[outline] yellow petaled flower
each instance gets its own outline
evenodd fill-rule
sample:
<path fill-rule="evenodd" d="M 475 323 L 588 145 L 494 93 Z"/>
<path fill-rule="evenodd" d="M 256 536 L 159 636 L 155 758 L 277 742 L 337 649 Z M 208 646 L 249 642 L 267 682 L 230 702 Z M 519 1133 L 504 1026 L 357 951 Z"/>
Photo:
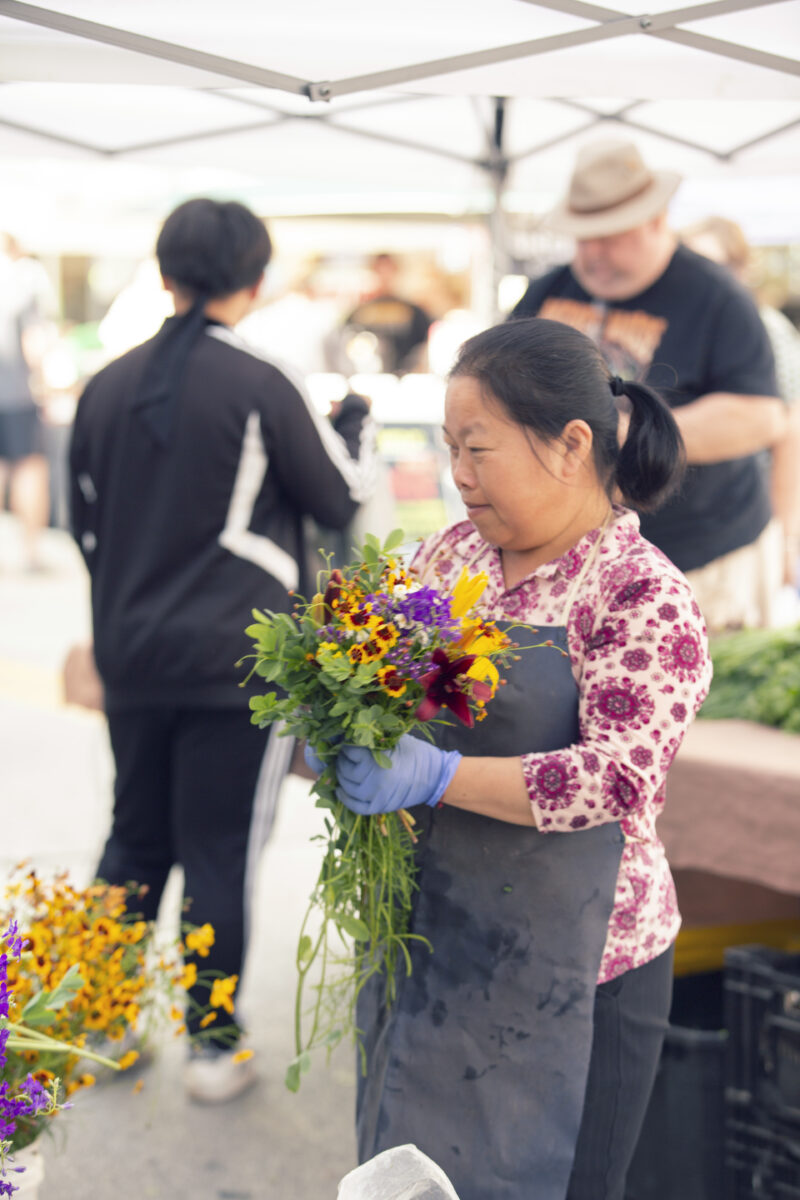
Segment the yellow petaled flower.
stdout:
<path fill-rule="evenodd" d="M 494 624 L 480 620 L 473 619 L 462 622 L 462 633 L 457 644 L 461 653 L 470 653 L 478 655 L 487 655 L 504 648 L 510 644 L 507 635 L 497 628 Z"/>
<path fill-rule="evenodd" d="M 202 957 L 207 957 L 210 949 L 214 944 L 215 938 L 214 930 L 211 924 L 207 923 L 201 927 L 190 932 L 185 939 L 187 949 L 197 953 Z"/>
<path fill-rule="evenodd" d="M 235 1063 L 239 1063 L 247 1061 L 253 1057 L 254 1052 L 250 1049 L 244 1049 L 234 1054 L 232 1061 Z"/>
<path fill-rule="evenodd" d="M 399 638 L 399 633 L 397 629 L 393 624 L 384 622 L 377 625 L 371 634 L 371 640 L 382 647 L 384 653 L 393 647 L 397 642 Z"/>
<path fill-rule="evenodd" d="M 197 981 L 197 967 L 195 962 L 185 963 L 181 976 L 178 981 L 179 986 L 187 990 L 193 987 Z"/>
<path fill-rule="evenodd" d="M 357 631 L 361 629 L 369 629 L 380 621 L 372 612 L 372 602 L 367 602 L 363 605 L 355 604 L 349 604 L 341 609 L 339 615 L 342 623 L 346 629 Z"/>
<path fill-rule="evenodd" d="M 319 658 L 326 655 L 335 658 L 342 657 L 342 651 L 340 646 L 335 642 L 330 642 L 326 641 L 321 643 L 318 647 L 316 657 Z"/>
<path fill-rule="evenodd" d="M 406 684 L 396 667 L 392 664 L 388 664 L 378 670 L 378 678 L 381 688 L 389 695 L 395 697 L 400 697 L 406 692 Z"/>
<path fill-rule="evenodd" d="M 126 1070 L 132 1066 L 139 1058 L 139 1052 L 135 1050 L 128 1050 L 120 1059 L 118 1064 L 121 1070 Z"/>
<path fill-rule="evenodd" d="M 461 574 L 453 590 L 450 605 L 452 616 L 457 619 L 466 615 L 474 606 L 480 598 L 488 583 L 488 576 L 484 571 L 475 576 L 469 576 L 466 568 L 462 568 Z"/>
<path fill-rule="evenodd" d="M 232 998 L 238 981 L 238 974 L 226 978 L 213 980 L 210 998 L 210 1005 L 216 1009 L 222 1008 L 230 1014 L 234 1013 L 234 1007 Z"/>
<path fill-rule="evenodd" d="M 489 684 L 492 690 L 492 697 L 495 693 L 499 682 L 499 673 L 497 668 L 491 660 L 485 657 L 477 657 L 472 665 L 467 672 L 467 676 Z M 478 705 L 481 706 L 486 702 L 478 700 Z"/>
<path fill-rule="evenodd" d="M 206 1028 L 217 1019 L 218 1013 L 216 1012 L 209 1012 L 203 1017 L 199 1023 L 201 1028 Z"/>

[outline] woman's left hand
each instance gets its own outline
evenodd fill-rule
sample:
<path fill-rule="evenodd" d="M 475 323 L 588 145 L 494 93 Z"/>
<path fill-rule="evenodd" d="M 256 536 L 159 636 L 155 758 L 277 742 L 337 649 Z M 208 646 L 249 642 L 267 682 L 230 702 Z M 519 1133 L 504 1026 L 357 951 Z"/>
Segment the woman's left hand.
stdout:
<path fill-rule="evenodd" d="M 462 756 L 456 751 L 442 751 L 429 743 L 405 734 L 389 754 L 392 764 L 390 768 L 379 767 L 370 749 L 349 745 L 343 747 L 336 761 L 337 797 L 350 810 L 360 815 L 375 815 L 421 804 L 436 805 L 451 782 Z"/>

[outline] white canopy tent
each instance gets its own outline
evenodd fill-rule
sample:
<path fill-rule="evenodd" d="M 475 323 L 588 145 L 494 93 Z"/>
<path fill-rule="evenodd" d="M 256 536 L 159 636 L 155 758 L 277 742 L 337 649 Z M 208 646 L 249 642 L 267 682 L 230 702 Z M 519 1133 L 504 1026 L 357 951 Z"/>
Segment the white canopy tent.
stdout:
<path fill-rule="evenodd" d="M 501 195 L 508 210 L 543 212 L 562 188 L 581 140 L 629 129 L 652 165 L 678 168 L 690 180 L 679 195 L 686 218 L 714 208 L 739 215 L 755 240 L 800 239 L 796 178 L 800 155 L 800 0 L 719 0 L 674 10 L 655 0 L 643 15 L 629 2 L 612 9 L 576 0 L 410 0 L 401 5 L 383 0 L 298 0 L 291 6 L 268 0 L 169 0 L 61 0 L 57 7 L 0 0 L 0 156 L 5 180 L 0 205 L 20 220 L 70 219 L 96 227 L 112 213 L 150 228 L 173 202 L 199 192 L 242 195 L 266 214 L 345 212 L 491 213 Z"/>

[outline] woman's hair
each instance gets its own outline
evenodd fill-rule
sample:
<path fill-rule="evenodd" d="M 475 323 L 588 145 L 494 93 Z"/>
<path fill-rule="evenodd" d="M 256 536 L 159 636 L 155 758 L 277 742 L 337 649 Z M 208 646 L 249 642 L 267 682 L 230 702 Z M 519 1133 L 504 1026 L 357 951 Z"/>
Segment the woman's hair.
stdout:
<path fill-rule="evenodd" d="M 258 283 L 271 257 L 271 242 L 265 225 L 246 206 L 234 201 L 222 202 L 207 198 L 196 198 L 183 203 L 170 214 L 163 225 L 156 244 L 156 253 L 162 274 L 195 298 L 215 298 L 229 295 Z"/>
<path fill-rule="evenodd" d="M 570 420 L 584 420 L 592 431 L 594 462 L 599 479 L 610 498 L 618 488 L 624 501 L 640 510 L 656 508 L 679 484 L 686 457 L 680 433 L 669 408 L 650 387 L 612 376 L 598 348 L 587 336 L 560 322 L 537 317 L 509 321 L 476 335 L 463 344 L 449 378 L 466 376 L 478 380 L 488 400 L 494 399 L 516 423 L 547 443 L 558 439 Z M 630 427 L 623 445 L 619 447 L 616 395 L 625 395 L 631 403 Z"/>

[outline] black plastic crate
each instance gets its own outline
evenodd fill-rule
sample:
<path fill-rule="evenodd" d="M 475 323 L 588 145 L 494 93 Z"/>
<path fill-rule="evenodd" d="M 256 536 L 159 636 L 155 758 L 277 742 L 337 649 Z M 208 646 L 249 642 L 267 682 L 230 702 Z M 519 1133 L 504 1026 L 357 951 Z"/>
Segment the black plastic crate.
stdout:
<path fill-rule="evenodd" d="M 800 1142 L 796 1128 L 776 1119 L 764 1110 L 729 1103 L 727 1107 L 725 1138 L 725 1172 L 727 1200 L 800 1200 Z"/>
<path fill-rule="evenodd" d="M 749 1104 L 768 1111 L 781 1120 L 800 1124 L 800 955 L 758 946 L 729 948 L 725 954 L 724 1004 L 726 1026 L 730 1034 L 725 1093 L 733 1104 Z"/>
<path fill-rule="evenodd" d="M 727 1035 L 721 1026 L 721 971 L 702 981 L 676 978 L 671 1018 L 692 1022 L 708 1028 L 693 1028 L 672 1024 L 667 1032 L 652 1095 L 626 1183 L 625 1200 L 720 1200 L 724 1195 L 724 1064 Z"/>

